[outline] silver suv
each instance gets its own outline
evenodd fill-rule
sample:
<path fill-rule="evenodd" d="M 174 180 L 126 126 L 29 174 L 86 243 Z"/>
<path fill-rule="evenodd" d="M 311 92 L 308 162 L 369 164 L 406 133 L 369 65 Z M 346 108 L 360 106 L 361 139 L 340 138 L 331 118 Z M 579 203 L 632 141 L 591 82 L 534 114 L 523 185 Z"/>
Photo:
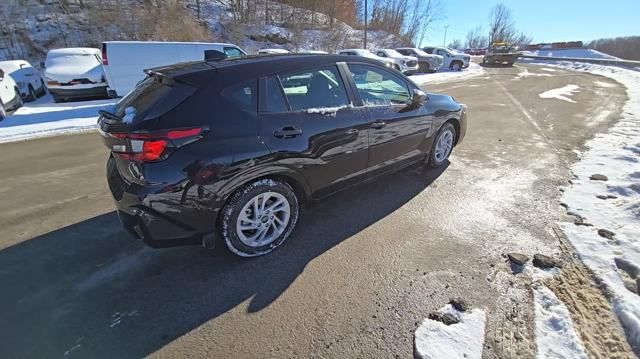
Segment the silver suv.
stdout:
<path fill-rule="evenodd" d="M 404 48 L 396 48 L 395 50 L 403 55 L 416 57 L 418 60 L 418 72 L 425 73 L 431 73 L 435 72 L 439 70 L 443 63 L 443 57 L 439 55 L 428 54 L 420 49 L 416 48 L 411 48 L 408 47 Z"/>

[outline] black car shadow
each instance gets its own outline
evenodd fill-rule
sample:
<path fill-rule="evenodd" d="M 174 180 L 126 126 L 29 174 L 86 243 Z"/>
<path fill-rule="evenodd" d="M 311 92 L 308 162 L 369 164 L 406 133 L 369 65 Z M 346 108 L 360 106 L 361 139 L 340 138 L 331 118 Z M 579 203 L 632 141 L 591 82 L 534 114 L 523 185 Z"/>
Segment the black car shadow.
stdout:
<path fill-rule="evenodd" d="M 333 247 L 393 212 L 420 193 L 442 174 L 446 167 L 438 169 L 414 167 L 357 187 L 333 196 L 303 211 L 297 228 L 285 244 L 269 255 L 251 259 L 238 258 L 221 247 L 212 252 L 193 247 L 153 250 L 130 238 L 122 231 L 114 213 L 108 213 L 46 234 L 0 251 L 0 316 L 1 358 L 25 358 L 66 356 L 71 357 L 139 357 L 148 355 L 203 324 L 249 300 L 248 312 L 258 312 L 282 295 L 311 261 Z"/>

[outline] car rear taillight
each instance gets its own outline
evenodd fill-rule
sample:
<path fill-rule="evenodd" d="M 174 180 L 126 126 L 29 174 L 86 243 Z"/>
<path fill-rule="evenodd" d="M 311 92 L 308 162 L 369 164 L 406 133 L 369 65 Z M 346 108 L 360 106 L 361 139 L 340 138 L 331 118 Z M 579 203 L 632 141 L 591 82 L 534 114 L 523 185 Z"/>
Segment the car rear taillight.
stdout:
<path fill-rule="evenodd" d="M 163 131 L 139 133 L 113 133 L 108 135 L 124 141 L 112 145 L 111 149 L 114 154 L 120 158 L 138 163 L 160 161 L 166 158 L 170 152 L 169 149 L 175 149 L 190 143 L 197 141 L 203 137 L 206 131 L 206 128 L 188 128 Z"/>
<path fill-rule="evenodd" d="M 108 44 L 104 43 L 102 45 L 102 52 L 101 50 L 102 56 L 102 64 L 105 65 L 109 65 L 108 61 L 107 52 L 107 45 Z"/>

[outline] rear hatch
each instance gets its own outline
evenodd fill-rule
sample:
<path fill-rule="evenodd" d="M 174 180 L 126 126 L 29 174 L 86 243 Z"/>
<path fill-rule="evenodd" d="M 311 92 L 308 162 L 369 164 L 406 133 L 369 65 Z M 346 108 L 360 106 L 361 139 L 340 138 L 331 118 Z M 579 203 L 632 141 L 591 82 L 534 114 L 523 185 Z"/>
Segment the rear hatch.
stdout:
<path fill-rule="evenodd" d="M 144 169 L 147 164 L 164 161 L 178 148 L 201 139 L 206 133 L 207 129 L 203 127 L 182 127 L 172 119 L 177 117 L 172 115 L 167 120 L 162 118 L 195 93 L 197 89 L 187 84 L 176 81 L 159 73 L 150 72 L 146 78 L 138 84 L 136 88 L 121 100 L 111 109 L 100 111 L 98 122 L 99 131 L 105 145 L 112 153 L 108 169 L 114 170 L 112 161 L 115 161 L 118 171 L 126 182 L 146 183 Z M 115 175 L 109 172 L 109 176 Z"/>

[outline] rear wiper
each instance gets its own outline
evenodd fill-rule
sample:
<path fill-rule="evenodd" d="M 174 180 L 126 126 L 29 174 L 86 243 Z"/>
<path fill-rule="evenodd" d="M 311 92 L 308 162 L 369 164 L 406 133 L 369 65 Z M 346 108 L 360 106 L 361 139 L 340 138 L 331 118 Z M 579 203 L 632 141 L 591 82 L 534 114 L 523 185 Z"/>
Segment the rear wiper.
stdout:
<path fill-rule="evenodd" d="M 105 110 L 100 110 L 98 111 L 101 116 L 107 119 L 118 122 L 123 122 L 123 118 Z"/>

